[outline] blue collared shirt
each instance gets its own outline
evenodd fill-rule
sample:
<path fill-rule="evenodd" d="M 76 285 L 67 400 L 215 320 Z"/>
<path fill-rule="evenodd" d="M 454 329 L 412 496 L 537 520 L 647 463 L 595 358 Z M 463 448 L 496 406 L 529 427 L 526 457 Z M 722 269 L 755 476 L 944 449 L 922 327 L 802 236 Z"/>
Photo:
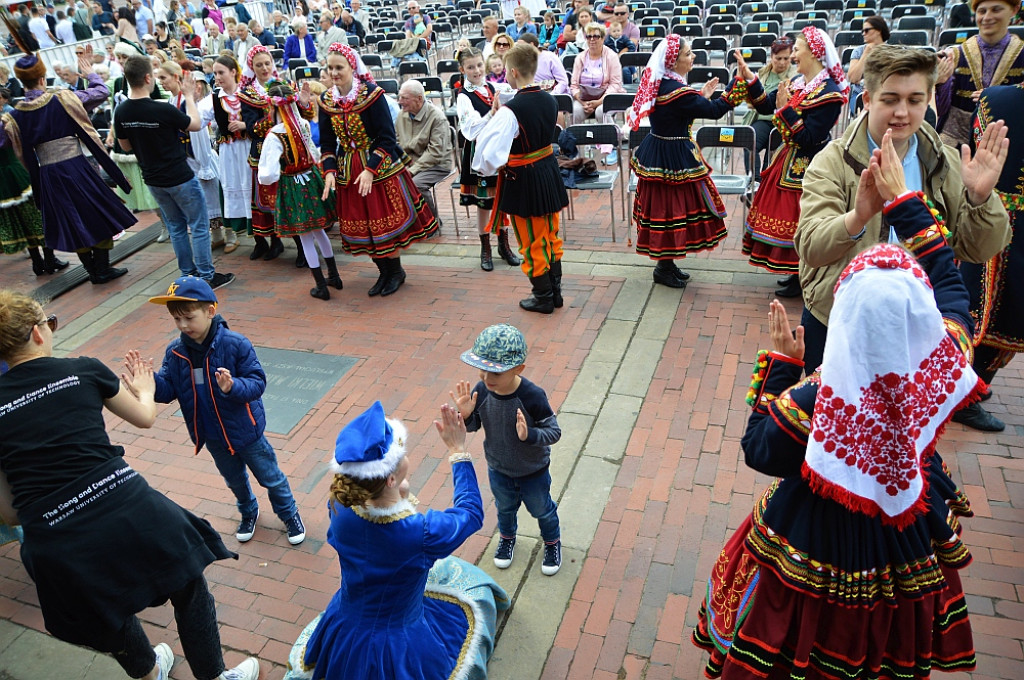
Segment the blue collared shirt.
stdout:
<path fill-rule="evenodd" d="M 923 191 L 923 179 L 920 162 L 918 156 L 919 141 L 915 133 L 910 139 L 907 151 L 902 162 L 907 188 L 911 191 Z M 900 240 L 892 226 L 890 226 L 888 243 L 900 243 Z M 867 136 L 869 152 L 873 153 L 879 147 L 868 132 Z"/>

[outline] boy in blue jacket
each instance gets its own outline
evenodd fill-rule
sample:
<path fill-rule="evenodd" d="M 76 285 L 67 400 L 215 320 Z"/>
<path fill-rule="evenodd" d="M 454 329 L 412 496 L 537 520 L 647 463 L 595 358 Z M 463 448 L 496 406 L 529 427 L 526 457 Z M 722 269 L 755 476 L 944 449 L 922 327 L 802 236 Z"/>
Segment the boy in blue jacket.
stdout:
<path fill-rule="evenodd" d="M 259 512 L 258 503 L 249 483 L 246 467 L 267 491 L 274 511 L 286 526 L 289 544 L 297 545 L 305 539 L 305 531 L 287 479 L 279 468 L 274 450 L 264 435 L 265 413 L 261 398 L 266 386 L 266 377 L 250 341 L 240 334 L 229 330 L 226 322 L 217 312 L 217 298 L 209 284 L 200 277 L 186 276 L 175 280 L 164 295 L 151 298 L 149 302 L 166 305 L 182 336 L 169 344 L 156 381 L 156 401 L 163 404 L 178 400 L 197 454 L 205 444 L 230 490 L 235 494 L 241 519 L 236 535 L 238 542 L 247 542 L 253 537 Z M 133 349 L 127 359 L 139 354 Z"/>

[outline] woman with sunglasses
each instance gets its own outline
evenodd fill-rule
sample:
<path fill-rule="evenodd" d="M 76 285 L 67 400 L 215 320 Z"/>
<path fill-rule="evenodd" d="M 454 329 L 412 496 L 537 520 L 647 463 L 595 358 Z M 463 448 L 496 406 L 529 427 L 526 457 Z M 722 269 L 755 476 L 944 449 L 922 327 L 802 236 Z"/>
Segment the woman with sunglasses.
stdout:
<path fill-rule="evenodd" d="M 46 629 L 56 638 L 112 655 L 130 678 L 167 678 L 175 657 L 166 643 L 152 648 L 136 614 L 169 598 L 173 606 L 184 653 L 196 678 L 256 679 L 260 668 L 254 658 L 225 673 L 213 599 L 202 573 L 212 561 L 235 557 L 209 523 L 184 510 L 150 486 L 124 459 L 124 448 L 111 444 L 103 417 L 105 409 L 136 427 L 150 428 L 156 417 L 152 361 L 134 357 L 122 381 L 99 360 L 87 357 L 54 358 L 53 349 L 57 320 L 30 297 L 0 289 L 0 357 L 10 368 L 0 379 L 0 513 L 7 524 L 21 524 L 25 537 L 20 556 L 35 585 Z M 53 416 L 60 413 L 61 427 L 53 427 Z"/>
<path fill-rule="evenodd" d="M 882 17 L 877 15 L 864 18 L 862 32 L 864 43 L 852 51 L 848 71 L 848 79 L 851 85 L 850 100 L 850 112 L 853 116 L 857 99 L 863 91 L 862 80 L 865 61 L 867 57 L 876 46 L 886 43 L 890 35 L 890 30 Z"/>
<path fill-rule="evenodd" d="M 603 24 L 592 22 L 584 26 L 587 49 L 575 57 L 570 84 L 570 89 L 573 99 L 572 125 L 582 124 L 587 118 L 593 117 L 600 123 L 614 123 L 612 116 L 604 113 L 603 104 L 605 96 L 612 93 L 624 93 L 621 64 L 615 51 L 605 45 L 606 30 Z M 603 145 L 601 151 L 608 154 L 604 161 L 606 165 L 615 165 L 618 161 L 618 149 Z M 585 13 L 581 11 L 581 18 L 586 17 Z"/>

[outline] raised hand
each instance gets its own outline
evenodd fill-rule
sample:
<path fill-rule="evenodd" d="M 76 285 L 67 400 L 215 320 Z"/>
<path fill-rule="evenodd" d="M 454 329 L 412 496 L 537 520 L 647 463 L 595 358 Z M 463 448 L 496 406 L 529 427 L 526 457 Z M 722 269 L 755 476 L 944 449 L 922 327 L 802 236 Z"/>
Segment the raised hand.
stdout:
<path fill-rule="evenodd" d="M 779 300 L 773 298 L 769 307 L 769 331 L 774 352 L 802 361 L 805 351 L 803 326 L 797 326 L 795 334 L 791 329 L 785 308 Z"/>
<path fill-rule="evenodd" d="M 747 63 L 746 63 L 741 50 L 734 50 L 734 56 L 736 60 L 738 75 L 746 81 L 751 82 L 755 79 L 755 75 Z"/>
<path fill-rule="evenodd" d="M 885 201 L 880 194 L 869 166 L 861 172 L 861 180 L 857 188 L 854 205 L 854 211 L 857 223 L 856 227 L 858 231 L 873 217 L 883 209 Z M 881 157 L 881 152 L 877 150 L 874 153 Z"/>
<path fill-rule="evenodd" d="M 475 408 L 478 394 L 472 390 L 471 385 L 469 381 L 459 381 L 456 385 L 454 392 L 450 391 L 450 396 L 464 419 L 471 416 Z"/>
<path fill-rule="evenodd" d="M 520 441 L 526 441 L 528 434 L 528 427 L 526 419 L 521 409 L 517 409 L 516 416 L 516 429 L 517 435 Z"/>
<path fill-rule="evenodd" d="M 776 109 L 780 109 L 786 106 L 791 98 L 792 94 L 789 88 L 789 81 L 784 81 L 780 83 L 777 91 L 776 102 Z"/>
<path fill-rule="evenodd" d="M 715 77 L 708 81 L 704 85 L 701 89 L 701 95 L 706 99 L 710 99 L 713 94 L 717 88 L 719 83 L 719 78 Z"/>
<path fill-rule="evenodd" d="M 1009 142 L 1007 138 L 1007 128 L 1003 120 L 999 120 L 987 126 L 973 156 L 968 145 L 964 144 L 961 148 L 961 176 L 970 202 L 976 206 L 987 200 L 997 183 L 1008 154 Z"/>
<path fill-rule="evenodd" d="M 892 132 L 890 128 L 884 135 L 880 147 L 880 156 L 873 153 L 869 166 L 878 192 L 884 201 L 891 201 L 908 190 L 906 184 L 902 162 L 897 153 L 892 142 Z"/>
<path fill-rule="evenodd" d="M 451 453 L 465 452 L 466 429 L 464 420 L 458 410 L 446 403 L 441 406 L 440 421 L 435 420 L 434 424 L 443 442 Z"/>
<path fill-rule="evenodd" d="M 216 370 L 215 375 L 216 380 L 221 391 L 226 394 L 230 392 L 233 387 L 234 382 L 230 372 L 227 368 L 221 367 Z"/>
<path fill-rule="evenodd" d="M 143 359 L 137 350 L 131 350 L 126 353 L 124 364 L 126 372 L 121 375 L 122 381 L 128 391 L 138 399 L 144 394 L 152 395 L 155 391 L 155 382 L 152 359 Z"/>
<path fill-rule="evenodd" d="M 304 108 L 308 107 L 310 104 L 312 93 L 310 86 L 309 81 L 304 81 L 301 86 L 298 96 L 298 104 Z"/>

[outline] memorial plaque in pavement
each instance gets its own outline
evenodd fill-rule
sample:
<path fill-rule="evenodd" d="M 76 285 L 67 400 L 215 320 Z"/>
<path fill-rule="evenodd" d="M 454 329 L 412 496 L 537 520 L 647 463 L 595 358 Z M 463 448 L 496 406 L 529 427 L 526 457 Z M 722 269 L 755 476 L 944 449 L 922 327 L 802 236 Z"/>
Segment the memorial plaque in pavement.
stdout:
<path fill-rule="evenodd" d="M 257 347 L 257 355 L 267 376 L 267 389 L 263 396 L 267 422 L 267 431 L 284 435 L 288 434 L 320 399 L 336 386 L 342 377 L 358 360 L 352 357 L 261 347 Z"/>

